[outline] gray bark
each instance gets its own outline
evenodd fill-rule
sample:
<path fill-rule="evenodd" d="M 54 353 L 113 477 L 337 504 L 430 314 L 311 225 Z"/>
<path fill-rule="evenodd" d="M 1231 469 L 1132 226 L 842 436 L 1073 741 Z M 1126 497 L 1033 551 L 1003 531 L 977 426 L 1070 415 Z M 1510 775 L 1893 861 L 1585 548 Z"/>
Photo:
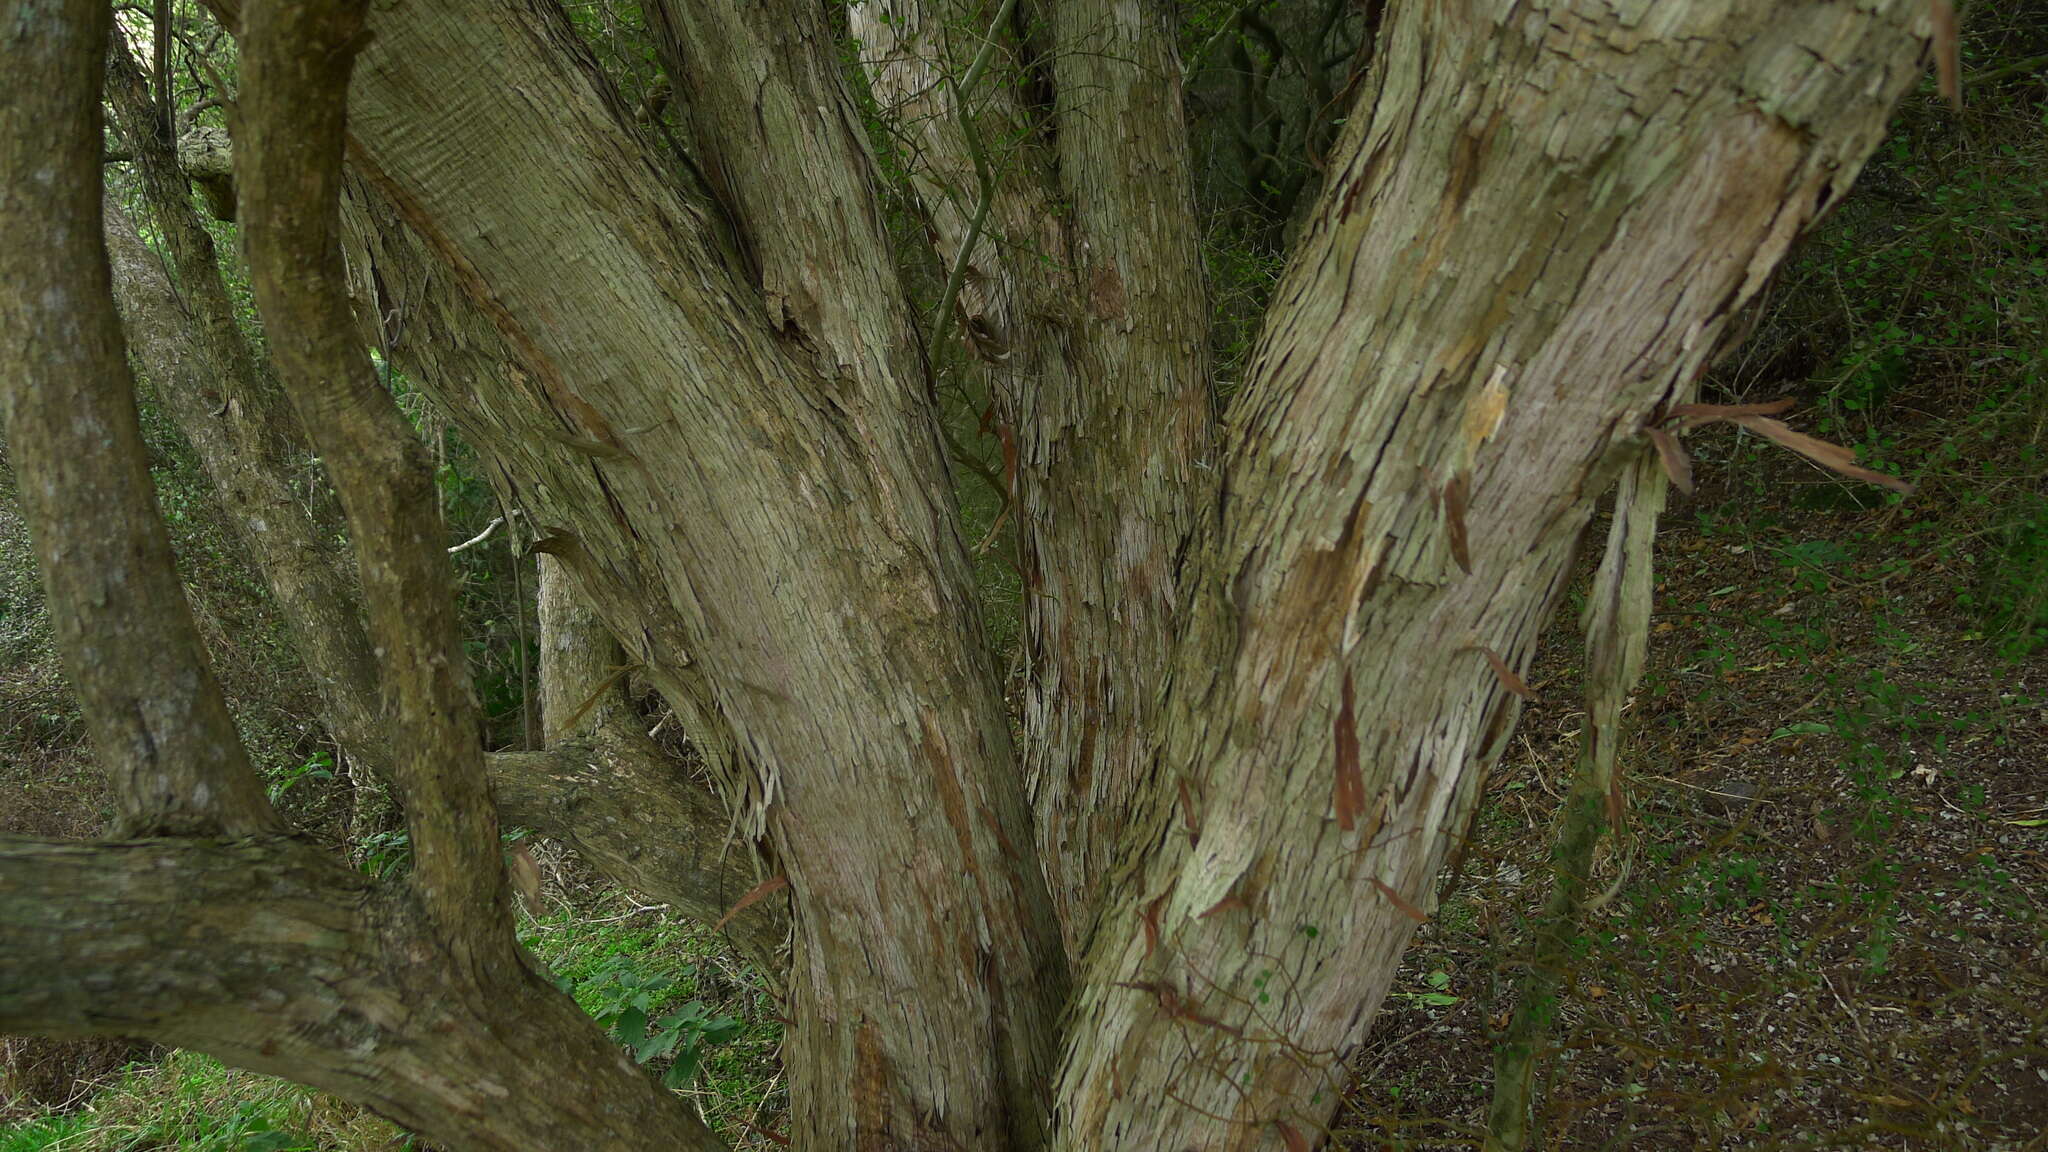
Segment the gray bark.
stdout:
<path fill-rule="evenodd" d="M 991 663 L 980 649 L 973 594 L 927 397 L 898 380 L 846 374 L 772 327 L 762 300 L 726 269 L 704 212 L 666 188 L 556 14 L 401 6 L 377 11 L 351 95 L 352 158 L 499 331 L 515 358 L 502 379 L 465 381 L 470 393 L 444 398 L 537 527 L 664 694 L 705 693 L 748 771 L 735 797 L 743 832 L 763 834 L 795 903 L 793 1076 L 798 1098 L 821 1102 L 853 1084 L 851 1106 L 803 1103 L 797 1127 L 822 1143 L 929 1140 L 987 1147 L 1040 1127 L 1064 967 Z M 935 1060 L 953 1066 L 952 1076 L 926 1076 Z"/>
<path fill-rule="evenodd" d="M 1724 328 L 1816 210 L 1843 192 L 1923 61 L 1926 6 L 1907 1 L 1858 7 L 1760 1 L 1736 6 L 1415 4 L 1389 12 L 1372 80 L 1334 155 L 1324 198 L 1276 294 L 1225 461 L 1224 497 L 1202 554 L 1190 629 L 1175 665 L 1162 774 L 1147 814 L 1145 866 L 1118 886 L 1084 967 L 1059 1092 L 1059 1148 L 1261 1148 L 1314 1139 L 1335 1106 L 1346 1056 L 1372 1019 L 1480 772 L 1498 755 L 1517 705 L 1493 662 L 1524 669 L 1596 497 L 1646 444 L 1637 431 L 1694 378 Z"/>
<path fill-rule="evenodd" d="M 1079 954 L 1157 740 L 1162 686 L 1178 622 L 1178 567 L 1195 515 L 1212 486 L 1206 299 L 1196 235 L 1179 65 L 1163 13 L 1143 5 L 1073 2 L 1053 6 L 1054 147 L 1045 147 L 1014 63 L 999 64 L 970 92 L 958 87 L 991 30 L 1000 38 L 995 59 L 1012 50 L 1007 28 L 989 28 L 992 3 L 868 0 L 851 13 L 875 97 L 896 130 L 914 144 L 910 181 L 943 264 L 965 263 L 955 314 L 937 317 L 941 335 L 954 329 L 986 363 L 1024 583 L 1024 758 L 1040 853 L 1070 953 Z"/>

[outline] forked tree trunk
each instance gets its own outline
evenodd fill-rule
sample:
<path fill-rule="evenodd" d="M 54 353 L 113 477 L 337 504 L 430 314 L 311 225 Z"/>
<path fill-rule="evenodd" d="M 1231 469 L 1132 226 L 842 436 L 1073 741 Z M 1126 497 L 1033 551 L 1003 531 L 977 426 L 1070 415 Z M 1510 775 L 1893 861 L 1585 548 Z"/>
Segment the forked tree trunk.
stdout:
<path fill-rule="evenodd" d="M 925 384 L 912 358 L 878 346 L 849 359 L 832 327 L 777 329 L 790 316 L 726 268 L 706 209 L 677 196 L 616 116 L 609 92 L 558 12 L 460 5 L 378 9 L 350 97 L 352 158 L 497 329 L 513 356 L 496 379 L 461 381 L 472 392 L 447 398 L 528 515 L 660 688 L 703 696 L 734 740 L 742 831 L 762 835 L 790 886 L 796 913 L 789 1056 L 798 1138 L 818 1147 L 892 1143 L 1000 1147 L 1042 1131 L 1066 974 L 1056 926 L 1036 860 L 1007 721 L 986 653 Z"/>
<path fill-rule="evenodd" d="M 350 512 L 362 552 L 373 631 L 394 655 L 392 733 L 417 861 L 412 879 L 384 887 L 285 835 L 245 754 L 199 645 L 149 481 L 102 236 L 98 84 L 110 10 L 92 0 L 20 0 L 0 6 L 0 64 L 14 80 L 0 99 L 0 226 L 21 242 L 0 250 L 0 409 L 56 632 L 121 812 L 116 832 L 149 839 L 79 844 L 0 839 L 0 1026 L 59 1035 L 145 1035 L 309 1082 L 366 1103 L 433 1137 L 475 1149 L 716 1146 L 699 1121 L 623 1057 L 573 1004 L 527 967 L 505 920 L 497 841 L 469 720 L 467 675 L 454 644 L 452 587 L 437 542 L 391 548 L 390 536 L 419 535 L 427 516 Z M 327 166 L 258 144 L 264 167 L 249 227 L 274 338 L 293 340 L 294 369 L 337 334 L 318 320 L 346 322 L 332 278 L 316 277 L 301 309 L 275 308 L 280 269 L 338 265 L 333 218 L 341 141 L 329 99 L 326 128 L 293 140 Z M 277 28 L 242 73 L 254 91 L 312 95 L 286 75 Z M 432 490 L 426 474 L 385 468 L 369 501 Z M 355 477 L 384 450 L 402 459 L 419 448 L 405 431 L 381 445 L 356 437 Z M 260 101 L 268 131 L 302 122 L 289 99 Z M 349 59 L 332 43 L 309 57 L 332 84 Z M 371 387 L 328 410 L 340 426 L 356 403 L 391 405 Z M 408 593 L 434 628 L 397 628 Z M 277 178 L 311 182 L 297 214 Z M 579 1067 L 574 1080 L 555 1075 L 538 1053 Z"/>
<path fill-rule="evenodd" d="M 719 747 L 727 805 L 791 886 L 794 1137 L 805 1148 L 1295 1148 L 1314 1140 L 1414 923 L 1443 844 L 1514 721 L 1514 689 L 1592 505 L 1807 220 L 1844 190 L 1921 61 L 1927 6 L 1915 0 L 1630 4 L 1488 0 L 1396 5 L 1271 315 L 1221 458 L 1207 461 L 1195 280 L 1170 48 L 1130 7 L 1081 3 L 1051 12 L 1054 140 L 994 99 L 965 118 L 1058 154 L 1002 188 L 987 256 L 960 206 L 935 206 L 974 169 L 971 128 L 932 142 L 921 191 L 942 256 L 968 254 L 961 313 L 985 353 L 1030 373 L 1007 384 L 1037 666 L 1020 758 L 981 636 L 914 323 L 886 254 L 866 156 L 815 12 L 678 13 L 678 59 L 705 82 L 696 134 L 722 204 L 672 189 L 555 7 L 458 3 L 379 7 L 349 99 L 352 163 L 383 205 L 367 204 L 368 297 L 447 345 L 425 380 L 485 455 L 499 486 L 648 675 Z M 509 962 L 480 757 L 452 737 L 464 709 L 447 636 L 405 630 L 404 587 L 441 623 L 444 592 L 380 517 L 354 517 L 371 561 L 372 632 L 393 656 L 394 738 L 423 875 L 400 901 L 350 905 L 360 885 L 251 846 L 111 851 L 85 903 L 181 897 L 261 963 L 207 984 L 206 956 L 172 931 L 165 1008 L 109 1021 L 67 960 L 89 956 L 61 899 L 1 907 L 0 990 L 0 1024 L 78 1030 L 131 1024 L 350 1093 L 466 1147 L 512 1147 L 507 1128 L 469 1110 L 496 1101 L 558 1148 L 704 1139 Z M 305 388 L 354 374 L 329 260 L 269 251 L 258 280 L 303 279 L 270 320 Z M 172 796 L 129 787 L 138 828 L 266 827 L 265 806 L 220 801 L 247 769 L 194 753 Z M 292 980 L 315 1014 L 250 1050 L 244 989 Z M 0 849 L 0 893 L 39 890 L 72 859 L 43 844 Z M 58 363 L 63 341 L 23 342 L 51 317 L 8 298 L 9 363 Z M 445 994 L 370 976 L 407 948 L 468 981 Z M 39 105 L 9 89 L 6 178 L 30 167 Z M 573 1078 L 531 1065 L 495 1077 L 505 1034 L 586 1062 Z M 947 74 L 968 51 L 918 37 L 988 9 L 887 25 Z M 1092 91 L 1129 122 L 1167 123 L 1156 151 L 1088 118 Z M 99 141 L 87 124 L 65 145 L 65 179 L 87 188 Z M 385 499 L 346 452 L 330 450 L 353 511 Z M 226 874 L 265 876 L 280 917 L 249 915 Z M 1047 878 L 1084 956 L 1074 1004 Z M 266 152 L 271 194 L 329 172 Z M 110 747 L 135 747 L 120 700 L 99 694 Z M 29 196 L 37 228 L 99 221 Z M 57 445 L 65 429 L 46 408 L 9 422 Z M 0 24 L 13 37 L 48 5 L 7 0 Z M 1046 821 L 1034 832 L 1023 781 L 1030 764 Z M 291 148 L 289 120 L 267 119 L 268 149 Z M 375 1005 L 370 1055 L 347 1025 Z M 532 998 L 534 1032 L 495 1016 Z M 340 412 L 375 391 L 321 393 Z M 300 111 L 332 131 L 333 100 Z M 764 197 L 799 199 L 785 222 Z M 1176 581 L 1184 531 L 1199 537 Z"/>
<path fill-rule="evenodd" d="M 198 455 L 217 498 L 261 571 L 320 695 L 323 719 L 347 755 L 388 781 L 393 759 L 379 704 L 380 678 L 364 626 L 359 594 L 333 545 L 343 526 L 306 510 L 295 491 L 297 421 L 282 394 L 263 375 L 236 322 L 212 246 L 170 153 L 147 133 L 155 118 L 142 80 L 117 43 L 107 81 L 144 179 L 142 196 L 179 272 L 175 286 L 111 196 L 106 206 L 106 237 L 125 336 L 139 368 Z M 725 805 L 651 743 L 626 737 L 615 724 L 564 741 L 549 753 L 495 753 L 487 758 L 497 801 L 508 822 L 531 827 L 570 843 L 613 882 L 709 924 L 715 921 L 758 881 L 745 846 L 733 844 Z M 728 924 L 730 939 L 774 976 L 787 927 L 784 905 L 772 900 L 755 904 Z M 473 343 L 499 344 L 487 325 L 472 323 L 466 340 L 421 340 L 405 349 L 442 348 L 425 366 L 436 373 L 478 370 Z M 362 312 L 377 316 L 373 296 Z M 407 269 L 417 284 L 424 268 Z"/>

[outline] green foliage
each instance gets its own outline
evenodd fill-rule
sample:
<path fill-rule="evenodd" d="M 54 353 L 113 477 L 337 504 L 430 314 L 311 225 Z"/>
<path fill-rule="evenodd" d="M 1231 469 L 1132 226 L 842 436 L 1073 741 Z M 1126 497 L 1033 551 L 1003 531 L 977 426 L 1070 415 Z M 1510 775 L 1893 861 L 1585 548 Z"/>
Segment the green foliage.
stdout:
<path fill-rule="evenodd" d="M 87 1110 L 64 1115 L 38 1115 L 0 1130 L 0 1152 L 264 1152 L 408 1152 L 416 1145 L 373 1116 L 290 1082 L 235 1069 L 195 1052 L 174 1052 L 159 1065 L 131 1067 L 120 1080 L 96 1096 Z"/>
<path fill-rule="evenodd" d="M 659 972 L 643 971 L 639 962 L 629 955 L 612 955 L 579 979 L 558 975 L 554 981 L 561 990 L 574 996 L 590 1015 L 630 1052 L 636 1064 L 667 1065 L 662 1074 L 663 1085 L 674 1088 L 691 1082 L 706 1049 L 733 1041 L 745 1028 L 736 1018 L 716 1014 L 700 1000 L 690 1000 L 658 1017 L 653 1015 L 675 997 L 676 980 Z"/>
<path fill-rule="evenodd" d="M 712 1126 L 737 1139 L 749 1117 L 770 1115 L 786 1106 L 786 1091 L 777 1085 L 775 1055 L 782 1037 L 775 1004 L 757 977 L 734 963 L 721 940 L 699 926 L 681 923 L 626 902 L 628 910 L 616 917 L 556 913 L 526 922 L 520 939 L 563 987 L 638 1061 L 658 1073 L 670 1086 L 698 1085 L 700 1102 Z"/>

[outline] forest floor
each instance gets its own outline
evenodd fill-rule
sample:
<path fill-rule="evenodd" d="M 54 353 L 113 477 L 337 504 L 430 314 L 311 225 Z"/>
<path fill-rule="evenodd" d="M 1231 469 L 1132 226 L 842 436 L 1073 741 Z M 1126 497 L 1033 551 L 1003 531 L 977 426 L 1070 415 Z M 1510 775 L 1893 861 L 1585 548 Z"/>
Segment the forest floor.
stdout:
<path fill-rule="evenodd" d="M 1646 680 L 1625 715 L 1626 830 L 1604 853 L 1595 878 L 1613 896 L 1587 919 L 1547 1054 L 1538 1062 L 1540 1126 L 1556 1149 L 1974 1149 L 2019 1152 L 2048 1144 L 2048 658 L 2002 655 L 1981 626 L 1982 557 L 1932 510 L 1905 504 L 1865 509 L 1844 483 L 1753 438 L 1726 431 L 1694 437 L 1706 487 L 1692 500 L 1675 495 L 1657 542 L 1658 586 Z M 1581 642 L 1572 612 L 1559 612 L 1530 681 L 1543 698 L 1525 712 L 1512 751 L 1487 782 L 1458 887 L 1420 930 L 1356 1068 L 1357 1081 L 1338 1131 L 1350 1149 L 1476 1148 L 1493 1080 L 1493 1041 L 1505 1019 L 1527 922 L 1545 896 L 1555 813 L 1579 754 Z"/>

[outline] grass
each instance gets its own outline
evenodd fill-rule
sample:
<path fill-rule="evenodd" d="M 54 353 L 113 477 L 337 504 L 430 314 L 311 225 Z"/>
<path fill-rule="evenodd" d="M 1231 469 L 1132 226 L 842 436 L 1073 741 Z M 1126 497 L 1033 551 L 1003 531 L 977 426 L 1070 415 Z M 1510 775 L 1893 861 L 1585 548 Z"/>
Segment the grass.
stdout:
<path fill-rule="evenodd" d="M 159 1063 L 133 1065 L 76 1113 L 32 1117 L 0 1130 L 0 1152 L 324 1152 L 396 1152 L 413 1146 L 394 1127 L 362 1110 L 282 1080 L 229 1068 L 199 1053 L 172 1052 Z"/>

